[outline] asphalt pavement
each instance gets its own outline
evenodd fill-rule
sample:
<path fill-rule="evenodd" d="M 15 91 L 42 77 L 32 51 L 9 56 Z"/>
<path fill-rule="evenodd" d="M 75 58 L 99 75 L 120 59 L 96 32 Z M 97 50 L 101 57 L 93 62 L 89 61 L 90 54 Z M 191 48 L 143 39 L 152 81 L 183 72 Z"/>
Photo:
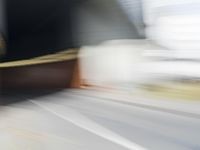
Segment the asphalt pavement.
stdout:
<path fill-rule="evenodd" d="M 128 149 L 137 150 L 200 150 L 200 118 L 178 113 L 170 112 L 152 107 L 143 107 L 134 103 L 133 104 L 116 102 L 105 98 L 86 94 L 83 92 L 74 92 L 65 90 L 36 97 L 24 96 L 17 96 L 17 100 L 23 97 L 23 101 L 19 102 L 11 103 L 7 105 L 2 105 L 0 111 L 0 128 L 1 132 L 0 137 L 0 149 L 5 150 L 57 150 L 124 150 Z"/>

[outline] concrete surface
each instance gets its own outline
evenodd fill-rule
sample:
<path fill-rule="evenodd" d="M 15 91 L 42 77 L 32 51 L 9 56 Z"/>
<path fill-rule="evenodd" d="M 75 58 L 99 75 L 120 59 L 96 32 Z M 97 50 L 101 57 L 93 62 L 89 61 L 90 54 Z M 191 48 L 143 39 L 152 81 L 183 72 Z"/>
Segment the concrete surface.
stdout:
<path fill-rule="evenodd" d="M 62 91 L 52 94 L 38 97 L 22 96 L 25 101 L 1 106 L 0 113 L 0 128 L 1 132 L 0 137 L 0 148 L 4 150 L 28 150 L 63 150 L 84 150 L 103 150 L 121 150 L 125 149 L 142 150 L 199 150 L 200 146 L 199 142 L 200 136 L 200 119 L 182 114 L 164 111 L 161 109 L 155 109 L 152 107 L 141 107 L 140 105 L 113 101 L 105 97 L 84 95 L 84 91 L 74 91 L 76 92 L 70 91 Z M 16 96 L 20 99 L 20 95 Z"/>

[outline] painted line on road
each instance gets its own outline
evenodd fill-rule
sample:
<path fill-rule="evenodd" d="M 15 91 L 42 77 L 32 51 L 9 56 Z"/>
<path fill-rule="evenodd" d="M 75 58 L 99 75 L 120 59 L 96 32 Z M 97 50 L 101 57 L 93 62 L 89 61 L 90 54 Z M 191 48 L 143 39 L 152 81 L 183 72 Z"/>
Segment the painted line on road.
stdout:
<path fill-rule="evenodd" d="M 49 112 L 53 114 L 62 119 L 72 123 L 77 126 L 92 133 L 96 135 L 112 142 L 119 145 L 131 150 L 147 150 L 149 149 L 145 148 L 144 147 L 134 143 L 131 141 L 115 133 L 104 127 L 93 121 L 87 117 L 76 111 L 66 106 L 58 105 L 53 103 L 47 102 L 42 101 L 30 100 L 32 103 Z"/>

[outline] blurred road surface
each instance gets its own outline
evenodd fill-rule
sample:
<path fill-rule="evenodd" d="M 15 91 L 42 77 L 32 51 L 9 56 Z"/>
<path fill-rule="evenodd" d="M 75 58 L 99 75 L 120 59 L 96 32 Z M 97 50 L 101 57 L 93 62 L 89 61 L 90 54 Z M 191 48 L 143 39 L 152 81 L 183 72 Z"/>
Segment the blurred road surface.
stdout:
<path fill-rule="evenodd" d="M 128 149 L 137 150 L 200 150 L 200 119 L 197 117 L 187 116 L 179 114 L 176 114 L 158 109 L 155 110 L 150 107 L 142 107 L 133 104 L 131 105 L 123 103 L 111 101 L 110 100 L 87 95 L 87 96 L 82 93 L 74 92 L 62 91 L 51 95 L 32 98 L 24 96 L 22 97 L 27 101 L 1 106 L 0 113 L 0 149 L 5 150 L 124 150 Z"/>

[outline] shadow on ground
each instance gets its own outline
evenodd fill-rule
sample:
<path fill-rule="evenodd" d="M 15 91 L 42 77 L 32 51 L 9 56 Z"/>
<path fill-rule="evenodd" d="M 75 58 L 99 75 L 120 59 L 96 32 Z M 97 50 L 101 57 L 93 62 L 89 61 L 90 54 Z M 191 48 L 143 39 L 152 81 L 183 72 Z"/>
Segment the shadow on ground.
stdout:
<path fill-rule="evenodd" d="M 26 101 L 30 99 L 33 99 L 52 94 L 62 91 L 64 89 L 4 89 L 2 90 L 1 88 L 0 95 L 0 105 L 6 105 L 19 102 Z"/>

